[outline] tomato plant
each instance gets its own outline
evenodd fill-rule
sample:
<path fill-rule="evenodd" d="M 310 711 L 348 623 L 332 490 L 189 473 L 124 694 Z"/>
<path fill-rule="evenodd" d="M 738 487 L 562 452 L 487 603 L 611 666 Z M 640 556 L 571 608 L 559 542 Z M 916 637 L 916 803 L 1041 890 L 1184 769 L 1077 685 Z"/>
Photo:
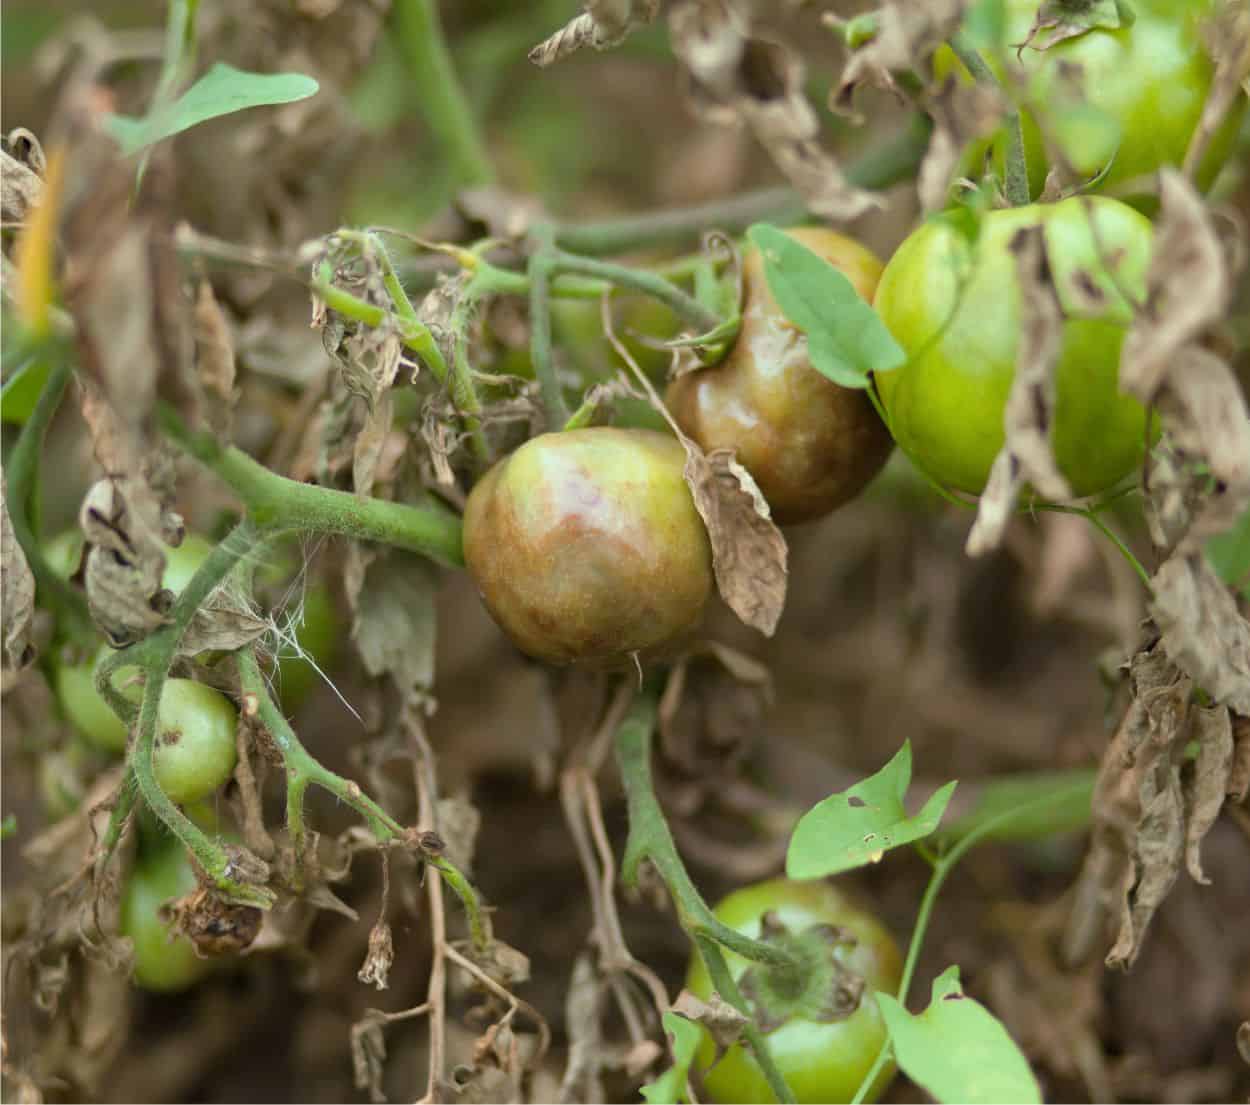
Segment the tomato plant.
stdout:
<path fill-rule="evenodd" d="M 95 686 L 96 666 L 116 650 L 102 643 L 94 654 L 76 663 L 60 660 L 53 665 L 53 683 L 59 704 L 64 715 L 91 744 L 105 751 L 120 752 L 125 749 L 128 734 L 127 727 L 101 696 Z M 141 700 L 141 688 L 133 684 L 134 669 L 122 669 L 115 678 L 115 686 L 136 703 Z"/>
<path fill-rule="evenodd" d="M 133 979 L 138 986 L 152 991 L 174 992 L 188 988 L 200 980 L 212 969 L 213 961 L 199 956 L 187 936 L 175 933 L 159 914 L 163 905 L 194 890 L 197 884 L 195 874 L 183 848 L 178 842 L 165 840 L 138 855 L 126 882 L 121 901 L 121 933 L 132 941 L 134 949 Z"/>
<path fill-rule="evenodd" d="M 785 318 L 765 280 L 763 263 L 757 250 L 749 250 L 745 259 L 742 329 L 723 363 L 680 376 L 669 387 L 665 401 L 679 424 L 705 451 L 729 447 L 754 477 L 779 524 L 801 522 L 821 517 L 859 493 L 881 468 L 892 447 L 889 436 L 864 392 L 840 386 L 814 370 L 808 357 L 806 341 Z M 824 228 L 800 228 L 788 233 L 844 273 L 863 300 L 871 301 L 882 270 L 881 262 L 867 249 L 850 239 Z"/>
<path fill-rule="evenodd" d="M 1130 207 L 1105 197 L 994 211 L 983 217 L 978 237 L 970 241 L 952 221 L 933 219 L 912 233 L 888 262 L 876 294 L 874 306 L 909 358 L 902 367 L 875 377 L 894 440 L 920 468 L 945 485 L 977 495 L 984 489 L 992 462 L 1004 443 L 1004 408 L 1013 377 L 1020 339 L 1020 290 L 1010 245 L 1015 233 L 1027 227 L 1042 225 L 1052 278 L 1067 314 L 1056 375 L 1056 409 L 1050 438 L 1056 462 L 1077 497 L 1098 493 L 1130 473 L 1142 460 L 1147 437 L 1147 418 L 1139 402 L 1118 392 L 1119 353 L 1133 309 L 1125 296 L 1141 299 L 1153 239 L 1149 221 Z M 1103 309 L 1091 313 L 1080 285 L 1089 280 L 1101 293 Z"/>
<path fill-rule="evenodd" d="M 581 662 L 609 666 L 662 649 L 696 626 L 712 586 L 710 551 L 706 533 L 682 474 L 686 454 L 677 440 L 654 431 L 601 427 L 535 437 L 492 468 L 474 488 L 465 510 L 464 543 L 467 566 L 491 615 L 525 653 L 557 663 Z"/>
<path fill-rule="evenodd" d="M 1083 178 L 1096 178 L 1099 190 L 1116 191 L 1133 182 L 1141 184 L 1163 165 L 1180 165 L 1196 129 L 1214 79 L 1215 65 L 1203 40 L 1204 26 L 1218 8 L 1211 0 L 1134 0 L 1131 18 L 1113 17 L 1080 0 L 1043 5 L 1037 0 L 1006 0 L 1005 40 L 1010 61 L 1023 67 L 1025 104 L 1022 120 L 1031 189 L 1035 197 L 1041 191 L 1048 169 L 1046 138 L 1050 139 Z M 1213 137 L 1198 170 L 1199 183 L 1208 186 L 1233 149 L 1245 104 L 1244 93 Z M 1007 141 L 1005 130 L 969 149 L 964 170 L 975 177 L 988 148 L 1001 166 Z M 1030 33 L 1041 8 L 1079 32 L 1040 49 L 1056 32 L 1044 27 L 1030 40 Z M 972 79 L 947 46 L 934 57 L 938 78 L 955 69 L 966 79 Z"/>
<path fill-rule="evenodd" d="M 828 882 L 774 879 L 736 890 L 715 907 L 715 916 L 732 929 L 757 939 L 771 929 L 771 938 L 796 948 L 808 968 L 803 978 L 789 983 L 782 979 L 773 980 L 739 956 L 727 954 L 730 971 L 745 991 L 748 968 L 757 975 L 754 1008 L 773 1058 L 799 1102 L 850 1102 L 886 1039 L 886 1028 L 871 992 L 897 989 L 903 961 L 894 939 L 877 919 Z M 715 1064 L 715 1044 L 705 1035 L 696 1060 L 710 1098 L 717 1102 L 767 1102 L 775 1099 L 753 1056 L 740 1045 L 734 1045 Z M 824 1010 L 834 1000 L 830 994 L 846 984 L 845 971 L 863 980 L 864 988 L 853 1009 Z M 702 959 L 694 959 L 687 977 L 687 988 L 698 997 L 707 998 L 713 989 Z M 891 1080 L 893 1067 L 884 1068 L 867 1100 L 875 1100 Z M 835 926 L 837 933 L 832 939 L 827 926 Z"/>
<path fill-rule="evenodd" d="M 237 761 L 235 734 L 238 716 L 234 707 L 224 695 L 212 688 L 189 679 L 173 678 L 164 683 L 153 755 L 155 778 L 170 799 L 178 803 L 193 802 L 210 794 L 229 778 Z"/>

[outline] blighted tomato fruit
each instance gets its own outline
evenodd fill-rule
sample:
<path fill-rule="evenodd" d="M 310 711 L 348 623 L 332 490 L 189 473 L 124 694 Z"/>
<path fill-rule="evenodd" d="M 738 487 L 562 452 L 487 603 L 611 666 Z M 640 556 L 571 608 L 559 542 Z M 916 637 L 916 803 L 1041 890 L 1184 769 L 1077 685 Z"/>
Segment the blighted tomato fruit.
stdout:
<path fill-rule="evenodd" d="M 537 436 L 495 465 L 471 492 L 464 515 L 464 550 L 468 568 L 491 615 L 522 651 L 551 663 L 612 667 L 659 654 L 696 626 L 712 588 L 711 553 L 706 531 L 683 477 L 685 451 L 673 437 L 650 430 L 597 427 Z"/>

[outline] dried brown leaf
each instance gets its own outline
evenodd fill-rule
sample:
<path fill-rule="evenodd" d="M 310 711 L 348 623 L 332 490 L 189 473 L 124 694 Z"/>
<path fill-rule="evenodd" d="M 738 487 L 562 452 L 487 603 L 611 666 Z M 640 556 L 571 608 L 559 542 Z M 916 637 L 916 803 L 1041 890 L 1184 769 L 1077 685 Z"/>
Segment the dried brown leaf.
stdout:
<path fill-rule="evenodd" d="M 1005 442 L 992 467 L 989 481 L 979 503 L 977 517 L 966 544 L 969 556 L 978 556 L 999 547 L 1021 488 L 1029 482 L 1047 499 L 1070 499 L 1072 491 L 1056 464 L 1049 441 L 1056 400 L 1055 370 L 1063 345 L 1064 312 L 1050 274 L 1042 225 L 1019 230 L 1010 243 L 1016 257 L 1021 309 L 1021 326 L 1015 371 L 1004 414 Z"/>
<path fill-rule="evenodd" d="M 898 92 L 893 73 L 916 71 L 937 46 L 949 38 L 962 18 L 968 0 L 937 0 L 923 5 L 887 0 L 876 12 L 878 27 L 872 39 L 854 52 L 845 67 L 837 89 L 831 94 L 830 105 L 833 110 L 856 117 L 853 107 L 854 92 L 863 84 Z"/>
<path fill-rule="evenodd" d="M 1250 791 L 1250 719 L 1235 712 L 1232 716 L 1232 729 L 1234 748 L 1227 784 L 1227 795 L 1237 802 L 1242 802 Z"/>
<path fill-rule="evenodd" d="M 1157 408 L 1168 431 L 1169 444 L 1196 472 L 1200 462 L 1205 468 L 1185 512 L 1187 524 L 1174 552 L 1180 556 L 1199 551 L 1209 536 L 1227 531 L 1250 505 L 1250 412 L 1239 384 L 1229 365 L 1205 348 L 1190 344 L 1173 355 L 1169 376 L 1157 395 Z"/>
<path fill-rule="evenodd" d="M 3 667 L 9 670 L 20 670 L 32 661 L 34 652 L 30 639 L 30 634 L 34 611 L 35 581 L 24 554 L 14 534 L 7 503 L 7 477 L 0 475 L 0 559 L 0 630 L 3 636 Z"/>
<path fill-rule="evenodd" d="M 1148 405 L 1166 380 L 1182 378 L 1176 356 L 1182 347 L 1200 335 L 1204 328 L 1225 315 L 1230 297 L 1230 285 L 1220 240 L 1200 194 L 1177 170 L 1165 168 L 1160 173 L 1161 206 L 1147 279 L 1147 302 L 1135 316 L 1121 350 L 1120 386 Z"/>
<path fill-rule="evenodd" d="M 218 589 L 196 612 L 178 645 L 178 655 L 191 657 L 206 651 L 234 651 L 259 639 L 268 630 L 268 623 L 247 609 L 225 590 Z"/>
<path fill-rule="evenodd" d="M 1086 3 L 1077 5 L 1065 3 L 1060 0 L 1043 0 L 1036 14 L 1034 23 L 1024 41 L 1018 45 L 1018 49 L 1046 50 L 1067 39 L 1079 36 L 1094 28 L 1117 29 L 1124 25 L 1120 9 L 1115 0 L 1090 0 Z"/>
<path fill-rule="evenodd" d="M 394 951 L 391 927 L 384 920 L 379 920 L 370 931 L 366 958 L 357 974 L 358 980 L 379 990 L 385 990 L 388 986 L 389 972 L 394 960 Z"/>
<path fill-rule="evenodd" d="M 616 46 L 626 38 L 631 31 L 653 21 L 659 9 L 659 0 L 586 0 L 585 11 L 572 19 L 563 27 L 533 48 L 528 55 L 530 61 L 540 68 L 545 68 L 585 47 L 602 50 Z"/>
<path fill-rule="evenodd" d="M 691 81 L 692 101 L 713 121 L 744 122 L 804 199 L 812 212 L 834 219 L 850 219 L 882 204 L 878 197 L 849 183 L 836 160 L 820 145 L 820 122 L 803 91 L 804 67 L 799 55 L 784 44 L 753 35 L 748 12 L 730 2 L 706 3 L 690 0 L 674 5 L 669 14 L 672 46 Z"/>
<path fill-rule="evenodd" d="M 238 399 L 235 383 L 236 371 L 234 345 L 229 324 L 213 293 L 211 284 L 205 279 L 199 283 L 194 309 L 193 322 L 197 369 L 205 405 L 205 417 L 209 427 L 221 442 L 230 443 L 234 409 Z"/>
<path fill-rule="evenodd" d="M 42 149 L 34 135 L 24 128 L 15 128 L 0 143 L 0 217 L 6 225 L 24 223 L 29 212 L 39 202 L 43 189 L 43 180 L 46 164 Z"/>
<path fill-rule="evenodd" d="M 1153 597 L 1150 611 L 1162 634 L 1162 643 L 1175 663 L 1216 701 L 1240 714 L 1250 714 L 1250 626 L 1238 611 L 1236 600 L 1200 552 L 1189 556 L 1174 556 L 1161 566 L 1152 579 Z"/>
<path fill-rule="evenodd" d="M 1200 856 L 1201 843 L 1217 819 L 1225 801 L 1234 749 L 1231 721 L 1228 708 L 1221 706 L 1191 708 L 1191 739 L 1198 742 L 1198 753 L 1192 776 L 1185 780 L 1184 791 L 1186 806 L 1186 839 L 1185 846 L 1186 866 L 1192 878 L 1198 883 L 1210 884 L 1203 871 Z"/>
<path fill-rule="evenodd" d="M 705 456 L 691 440 L 682 438 L 688 459 L 682 471 L 706 527 L 712 547 L 714 573 L 720 595 L 744 623 L 771 637 L 784 609 L 787 578 L 787 548 L 785 539 L 771 517 L 767 503 L 751 475 L 737 462 L 731 450 L 716 450 Z"/>
<path fill-rule="evenodd" d="M 375 479 L 385 446 L 393 425 L 393 406 L 391 395 L 387 391 L 370 408 L 364 423 L 353 444 L 353 465 L 352 469 L 353 487 L 357 494 L 364 496 L 373 493 Z"/>
<path fill-rule="evenodd" d="M 565 1002 L 565 1021 L 569 1035 L 568 1058 L 560 1088 L 559 1101 L 564 1105 L 581 1102 L 606 1100 L 601 1075 L 603 1065 L 601 1016 L 604 994 L 604 983 L 587 954 L 581 954 L 576 958 Z"/>
<path fill-rule="evenodd" d="M 687 990 L 683 990 L 674 1002 L 672 1008 L 674 1012 L 704 1027 L 715 1043 L 717 1060 L 731 1047 L 738 1042 L 747 1023 L 747 1018 L 743 1013 L 731 1006 L 714 992 L 705 1003 Z"/>

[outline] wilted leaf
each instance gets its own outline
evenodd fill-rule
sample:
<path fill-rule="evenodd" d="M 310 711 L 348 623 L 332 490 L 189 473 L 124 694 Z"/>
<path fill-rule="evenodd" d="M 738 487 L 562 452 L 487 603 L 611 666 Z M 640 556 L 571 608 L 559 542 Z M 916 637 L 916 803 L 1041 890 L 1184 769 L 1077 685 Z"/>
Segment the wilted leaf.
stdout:
<path fill-rule="evenodd" d="M 1250 626 L 1238 611 L 1235 599 L 1200 553 L 1185 557 L 1175 556 L 1164 563 L 1152 578 L 1153 598 L 1150 611 L 1161 631 L 1163 644 L 1172 660 L 1217 702 L 1241 714 L 1250 714 Z"/>
<path fill-rule="evenodd" d="M 952 180 L 966 150 L 971 143 L 989 134 L 997 127 L 1006 109 L 1004 98 L 996 85 L 984 82 L 965 83 L 951 76 L 938 91 L 927 98 L 925 107 L 935 122 L 927 151 L 918 173 L 918 189 L 923 211 L 930 212 L 941 210 L 948 205 Z"/>
<path fill-rule="evenodd" d="M 872 372 L 890 371 L 902 365 L 907 357 L 871 306 L 860 297 L 847 277 L 825 259 L 780 230 L 766 224 L 756 224 L 747 233 L 760 252 L 769 289 L 789 321 L 806 334 L 812 366 L 835 383 L 850 388 L 868 388 Z"/>
<path fill-rule="evenodd" d="M 357 973 L 358 980 L 367 985 L 373 985 L 380 991 L 388 988 L 389 971 L 394 959 L 394 949 L 391 928 L 385 921 L 379 920 L 370 931 L 366 959 Z"/>
<path fill-rule="evenodd" d="M 386 550 L 348 571 L 347 592 L 354 611 L 352 635 L 366 670 L 372 677 L 390 673 L 403 693 L 429 690 L 433 684 L 436 622 L 434 602 L 437 589 L 437 576 L 434 568 L 422 557 L 398 550 Z"/>
<path fill-rule="evenodd" d="M 1250 74 L 1250 12 L 1244 4 L 1228 3 L 1216 7 L 1203 27 L 1207 48 L 1215 63 L 1215 74 L 1205 101 L 1202 115 L 1192 134 L 1181 171 L 1191 179 L 1201 163 L 1212 138 L 1219 129 L 1231 108 L 1244 93 L 1244 85 Z"/>
<path fill-rule="evenodd" d="M 1131 10 L 1119 0 L 1093 0 L 1080 4 L 1065 3 L 1061 0 L 1044 0 L 1037 12 L 1034 23 L 1023 43 L 1019 44 L 1019 49 L 1045 50 L 1067 39 L 1081 35 L 1094 28 L 1118 29 L 1134 22 Z"/>
<path fill-rule="evenodd" d="M 1232 717 L 1232 728 L 1234 748 L 1227 784 L 1227 795 L 1235 801 L 1242 802 L 1250 791 L 1250 719 L 1235 713 Z"/>
<path fill-rule="evenodd" d="M 796 879 L 824 877 L 880 860 L 886 851 L 926 837 L 936 829 L 957 784 L 953 780 L 934 793 L 915 816 L 908 816 L 903 802 L 911 779 L 911 743 L 905 742 L 897 754 L 875 775 L 818 803 L 800 819 L 793 832 L 786 858 L 786 875 Z"/>
<path fill-rule="evenodd" d="M 715 1045 L 717 1059 L 738 1042 L 748 1022 L 746 1015 L 726 1002 L 714 991 L 706 1002 L 696 997 L 687 990 L 683 990 L 672 1005 L 673 1012 L 701 1026 L 705 1029 Z"/>
<path fill-rule="evenodd" d="M 30 640 L 30 631 L 34 608 L 35 582 L 23 551 L 15 538 L 8 508 L 7 491 L 7 477 L 0 476 L 0 551 L 0 623 L 3 639 L 3 666 L 12 671 L 26 666 L 34 656 Z"/>
<path fill-rule="evenodd" d="M 604 1062 L 601 1018 L 605 984 L 586 953 L 581 953 L 575 961 L 565 1000 L 565 1021 L 569 1035 L 568 1058 L 560 1088 L 559 1101 L 564 1105 L 582 1101 L 598 1101 L 606 1099 L 600 1072 Z"/>
<path fill-rule="evenodd" d="M 1186 780 L 1184 789 L 1187 812 L 1186 841 L 1186 866 L 1192 878 L 1203 885 L 1210 882 L 1203 872 L 1200 859 L 1200 848 L 1202 841 L 1217 819 L 1225 801 L 1234 749 L 1231 720 L 1228 709 L 1224 706 L 1191 708 L 1191 738 L 1198 742 L 1198 753 L 1192 776 Z"/>
<path fill-rule="evenodd" d="M 127 156 L 211 119 L 256 107 L 289 103 L 308 98 L 319 90 L 318 82 L 310 77 L 295 73 L 264 74 L 244 72 L 220 61 L 174 101 L 160 108 L 151 116 L 141 119 L 117 115 L 108 116 L 107 125 Z"/>
<path fill-rule="evenodd" d="M 37 139 L 31 132 L 22 128 L 15 128 L 0 143 L 0 217 L 6 225 L 24 223 L 29 212 L 38 204 L 43 188 L 43 177 L 46 171 L 46 160 Z"/>
<path fill-rule="evenodd" d="M 179 641 L 178 654 L 182 656 L 193 656 L 206 651 L 234 651 L 259 639 L 269 628 L 268 623 L 241 605 L 224 589 L 218 588 L 196 612 L 191 623 Z"/>
<path fill-rule="evenodd" d="M 830 218 L 848 220 L 882 204 L 877 196 L 851 185 L 835 159 L 820 144 L 820 121 L 803 91 L 804 67 L 799 55 L 784 44 L 753 35 L 747 10 L 729 5 L 709 5 L 688 0 L 672 7 L 669 14 L 670 36 L 674 51 L 690 77 L 692 97 L 705 115 L 719 121 L 741 121 L 747 124 L 784 175 L 803 196 L 810 212 Z"/>
<path fill-rule="evenodd" d="M 197 370 L 204 399 L 206 421 L 220 442 L 230 443 L 234 408 L 238 398 L 235 388 L 235 354 L 229 324 L 213 293 L 211 283 L 202 279 L 197 292 L 193 320 Z"/>
<path fill-rule="evenodd" d="M 1005 444 L 992 465 L 990 477 L 979 504 L 977 518 L 966 544 L 970 556 L 982 555 L 1000 544 L 1021 487 L 1030 482 L 1047 499 L 1070 499 L 1071 489 L 1056 464 L 1051 448 L 1050 435 L 1056 400 L 1055 370 L 1063 345 L 1064 312 L 1051 279 L 1043 226 L 1039 225 L 1019 230 L 1011 241 L 1020 292 L 1020 332 L 1015 370 L 1004 413 Z"/>
<path fill-rule="evenodd" d="M 1137 313 L 1121 348 L 1120 386 L 1146 404 L 1152 403 L 1163 381 L 1183 376 L 1175 354 L 1208 325 L 1226 315 L 1231 287 L 1220 242 L 1201 195 L 1175 170 L 1164 167 L 1160 173 L 1161 206 L 1147 279 L 1147 296 L 1144 308 Z"/>
<path fill-rule="evenodd" d="M 687 457 L 683 474 L 691 490 L 697 509 L 705 524 L 712 547 L 714 573 L 720 595 L 744 623 L 771 637 L 784 609 L 787 573 L 787 546 L 754 479 L 735 459 L 731 450 L 716 450 L 706 456 L 691 439 L 680 435 Z"/>
<path fill-rule="evenodd" d="M 670 1039 L 674 1064 L 658 1078 L 640 1089 L 643 1099 L 651 1105 L 679 1105 L 690 1100 L 686 1087 L 690 1068 L 695 1056 L 701 1036 L 700 1029 L 696 1024 L 671 1010 L 664 1013 L 662 1020 L 665 1031 Z"/>
<path fill-rule="evenodd" d="M 939 1102 L 974 1105 L 1000 1103 L 1041 1104 L 1041 1090 L 1025 1058 L 1000 1021 L 981 1004 L 963 994 L 957 966 L 949 967 L 933 981 L 930 1006 L 921 1014 L 913 1015 L 891 995 L 878 992 L 876 999 L 890 1034 L 890 1040 L 900 1068 Z"/>
<path fill-rule="evenodd" d="M 587 46 L 597 50 L 603 50 L 616 46 L 626 38 L 631 31 L 653 21 L 659 9 L 659 0 L 587 0 L 584 11 L 529 52 L 529 60 L 540 68 L 545 68 Z"/>

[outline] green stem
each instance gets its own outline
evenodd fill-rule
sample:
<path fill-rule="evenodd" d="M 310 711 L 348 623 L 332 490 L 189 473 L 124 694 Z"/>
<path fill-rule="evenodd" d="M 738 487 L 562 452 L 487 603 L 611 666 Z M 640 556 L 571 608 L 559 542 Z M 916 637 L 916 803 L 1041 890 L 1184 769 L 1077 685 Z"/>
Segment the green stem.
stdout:
<path fill-rule="evenodd" d="M 438 156 L 450 163 L 456 187 L 482 186 L 494 183 L 495 175 L 486 147 L 452 63 L 439 20 L 435 0 L 396 0 L 394 7 L 396 42 L 407 65 L 412 87 L 412 99 L 424 115 L 440 148 Z"/>
<path fill-rule="evenodd" d="M 753 1020 L 748 1005 L 729 969 L 719 945 L 710 937 L 695 935 L 695 943 L 715 989 L 725 1001 L 747 1017 L 742 1033 L 777 1100 L 788 1105 L 795 1101 L 793 1094 L 776 1064 L 763 1034 Z"/>
<path fill-rule="evenodd" d="M 982 821 L 956 842 L 937 860 L 919 908 L 896 996 L 900 1004 L 905 1004 L 936 899 L 945 881 L 966 853 L 983 840 L 993 836 L 1016 820 L 1025 820 L 1038 815 L 1053 805 L 1056 799 L 1055 794 L 1047 794 Z M 852 1101 L 852 1105 L 861 1105 L 889 1058 L 891 1045 L 888 1039 L 882 1046 L 873 1064 L 862 1081 Z M 1085 785 L 1083 780 L 1074 785 L 1079 788 Z"/>
<path fill-rule="evenodd" d="M 73 371 L 72 359 L 63 355 L 52 365 L 34 409 L 23 427 L 8 459 L 6 478 L 6 503 L 14 535 L 33 574 L 39 595 L 53 610 L 63 631 L 76 639 L 91 640 L 96 636 L 84 598 L 55 573 L 47 563 L 30 520 L 40 456 L 48 427 L 61 402 Z"/>
<path fill-rule="evenodd" d="M 553 358 L 550 304 L 550 286 L 553 273 L 550 250 L 540 247 L 531 259 L 528 271 L 530 285 L 529 296 L 531 339 L 531 359 L 536 380 L 538 381 L 549 427 L 555 429 L 565 424 L 569 418 L 569 412 L 563 396 Z"/>
<path fill-rule="evenodd" d="M 211 433 L 191 431 L 171 407 L 161 404 L 156 412 L 162 429 L 174 443 L 208 467 L 236 492 L 257 524 L 271 530 L 317 531 L 382 542 L 421 553 L 452 566 L 463 566 L 460 520 L 449 512 L 433 508 L 421 508 L 302 483 L 275 474 L 235 447 L 222 445 Z"/>
<path fill-rule="evenodd" d="M 1084 517 L 1110 541 L 1133 569 L 1148 591 L 1153 594 L 1153 587 L 1150 575 L 1121 538 L 1099 518 L 1094 510 L 1051 503 L 1032 504 L 1031 509 L 1043 512 L 1065 513 Z"/>
<path fill-rule="evenodd" d="M 306 837 L 303 797 L 311 784 L 330 792 L 360 815 L 379 845 L 406 839 L 406 831 L 389 813 L 363 792 L 358 784 L 331 771 L 308 752 L 272 698 L 253 650 L 247 648 L 238 653 L 238 665 L 243 693 L 254 698 L 259 719 L 281 754 L 287 774 L 287 825 L 297 862 L 303 857 Z M 468 915 L 471 935 L 475 946 L 481 949 L 489 942 L 489 928 L 477 894 L 459 869 L 443 856 L 430 856 L 426 861 L 441 873 L 461 901 Z"/>
<path fill-rule="evenodd" d="M 1026 206 L 1031 202 L 1026 155 L 1025 151 L 1021 116 L 1018 110 L 1012 110 L 1004 118 L 1009 137 L 1005 160 L 1005 174 L 1004 189 L 1007 200 L 1013 207 Z M 978 53 L 968 42 L 962 31 L 951 37 L 950 47 L 976 82 L 994 86 L 1002 90 L 1003 85 Z"/>

